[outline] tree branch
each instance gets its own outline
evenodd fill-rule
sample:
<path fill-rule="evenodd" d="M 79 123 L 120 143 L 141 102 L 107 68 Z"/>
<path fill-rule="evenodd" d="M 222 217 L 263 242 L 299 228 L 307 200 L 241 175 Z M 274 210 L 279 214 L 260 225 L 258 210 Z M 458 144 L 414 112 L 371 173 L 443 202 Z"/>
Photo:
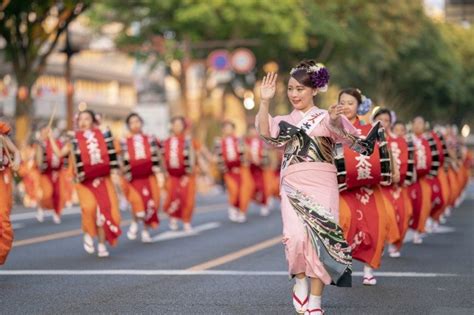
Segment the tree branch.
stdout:
<path fill-rule="evenodd" d="M 56 32 L 55 37 L 51 44 L 49 48 L 39 59 L 38 67 L 35 72 L 39 75 L 45 70 L 46 64 L 47 59 L 52 52 L 55 48 L 60 36 L 67 28 L 72 21 L 85 10 L 89 6 L 86 4 L 82 4 L 82 8 L 79 12 L 75 12 L 78 5 L 72 10 L 70 15 L 66 17 L 66 20 L 58 21 L 58 28 Z"/>

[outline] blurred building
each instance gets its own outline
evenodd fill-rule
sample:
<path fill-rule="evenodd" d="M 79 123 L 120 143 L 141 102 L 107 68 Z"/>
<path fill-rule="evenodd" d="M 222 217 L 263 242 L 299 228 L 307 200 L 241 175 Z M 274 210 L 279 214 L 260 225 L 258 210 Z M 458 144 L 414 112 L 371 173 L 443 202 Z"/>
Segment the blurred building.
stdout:
<path fill-rule="evenodd" d="M 165 72 L 163 67 L 151 70 L 149 65 L 141 63 L 126 53 L 116 50 L 112 40 L 105 37 L 95 38 L 91 31 L 79 23 L 73 23 L 70 28 L 70 36 L 72 45 L 77 52 L 71 58 L 71 77 L 74 93 L 73 101 L 74 113 L 86 109 L 91 109 L 102 116 L 102 120 L 119 135 L 124 131 L 124 119 L 132 111 L 138 111 L 147 117 L 149 132 L 163 136 L 167 133 L 168 109 L 165 102 L 164 80 Z M 56 50 L 49 56 L 45 73 L 38 78 L 32 89 L 31 95 L 34 105 L 34 123 L 48 120 L 55 108 L 57 121 L 60 127 L 64 128 L 66 119 L 66 55 L 63 51 L 65 46 L 64 37 Z M 15 98 L 17 87 L 11 65 L 3 59 L 3 55 L 0 50 L 0 115 L 13 117 L 15 110 Z"/>
<path fill-rule="evenodd" d="M 446 21 L 451 22 L 458 23 L 468 27 L 472 26 L 474 23 L 474 0 L 446 0 L 445 11 Z"/>
<path fill-rule="evenodd" d="M 463 25 L 465 27 L 471 27 L 474 22 L 474 0 L 424 0 L 424 5 L 426 14 L 431 17 L 437 20 Z"/>

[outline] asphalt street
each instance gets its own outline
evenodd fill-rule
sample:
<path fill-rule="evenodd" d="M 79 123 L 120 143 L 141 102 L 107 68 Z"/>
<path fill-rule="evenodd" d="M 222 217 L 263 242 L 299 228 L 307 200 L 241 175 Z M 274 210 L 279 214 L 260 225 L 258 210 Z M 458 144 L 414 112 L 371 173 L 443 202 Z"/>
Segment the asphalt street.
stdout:
<path fill-rule="evenodd" d="M 154 232 L 154 243 L 148 244 L 128 240 L 125 236 L 130 215 L 123 213 L 123 234 L 118 245 L 110 249 L 111 257 L 103 259 L 86 253 L 82 248 L 82 235 L 80 229 L 80 215 L 77 208 L 67 210 L 61 225 L 55 225 L 49 216 L 43 224 L 35 221 L 33 209 L 14 208 L 12 217 L 15 230 L 15 244 L 7 262 L 0 270 L 0 314 L 7 314 L 263 314 L 294 314 L 290 296 L 293 283 L 288 279 L 281 236 L 282 224 L 277 206 L 268 217 L 261 217 L 256 207 L 251 208 L 247 223 L 240 224 L 228 222 L 224 194 L 200 198 L 193 223 L 194 233 L 174 232 L 168 230 L 167 220 L 164 216 L 158 231 Z M 378 284 L 374 287 L 363 287 L 361 274 L 362 264 L 354 262 L 353 288 L 326 287 L 322 305 L 328 314 L 474 314 L 474 187 L 470 186 L 464 202 L 452 215 L 438 233 L 426 235 L 422 245 L 415 245 L 408 241 L 402 251 L 402 257 L 397 259 L 385 257 L 378 272 Z"/>

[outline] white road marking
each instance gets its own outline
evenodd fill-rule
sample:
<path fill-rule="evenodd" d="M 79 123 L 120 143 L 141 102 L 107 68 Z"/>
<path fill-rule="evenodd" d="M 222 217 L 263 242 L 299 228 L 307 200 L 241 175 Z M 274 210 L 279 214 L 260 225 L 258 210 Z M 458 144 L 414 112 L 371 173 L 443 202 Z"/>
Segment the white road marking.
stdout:
<path fill-rule="evenodd" d="M 431 234 L 438 234 L 451 233 L 455 231 L 456 229 L 452 227 L 446 226 L 441 225 Z"/>
<path fill-rule="evenodd" d="M 240 276 L 288 276 L 287 271 L 248 271 L 226 270 L 204 270 L 200 271 L 182 270 L 145 270 L 123 269 L 111 269 L 107 270 L 0 270 L 0 276 L 13 276 L 15 275 L 32 276 L 36 275 L 41 276 L 51 276 L 64 275 L 69 276 L 92 275 L 110 275 L 133 276 L 167 276 L 171 275 L 182 276 L 205 275 Z M 451 277 L 455 277 L 464 276 L 459 274 L 439 273 L 398 272 L 375 272 L 374 275 L 380 277 L 397 277 L 420 278 Z M 354 272 L 352 276 L 359 277 L 363 277 L 363 272 Z"/>
<path fill-rule="evenodd" d="M 423 238 L 430 236 L 428 235 L 440 234 L 451 233 L 456 231 L 456 229 L 455 228 L 443 225 L 440 225 L 435 232 L 431 233 L 425 233 L 420 236 Z M 408 230 L 405 236 L 404 243 L 408 243 L 413 242 L 414 235 L 414 231 L 412 230 Z"/>
<path fill-rule="evenodd" d="M 181 231 L 167 231 L 159 234 L 153 237 L 152 240 L 153 243 L 166 240 L 173 239 L 181 238 L 198 235 L 199 234 L 204 231 L 208 230 L 215 229 L 221 226 L 221 222 L 210 222 L 208 223 L 193 227 L 193 229 L 191 232 Z"/>

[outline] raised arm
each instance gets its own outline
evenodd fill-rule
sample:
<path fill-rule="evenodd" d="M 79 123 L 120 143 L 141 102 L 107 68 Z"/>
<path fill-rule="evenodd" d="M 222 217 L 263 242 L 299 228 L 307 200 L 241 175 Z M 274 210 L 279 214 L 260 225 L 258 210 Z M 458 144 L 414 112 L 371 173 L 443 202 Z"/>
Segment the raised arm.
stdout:
<path fill-rule="evenodd" d="M 38 143 L 36 143 L 35 146 L 35 161 L 37 166 L 40 167 L 43 159 L 43 150 L 40 144 Z"/>
<path fill-rule="evenodd" d="M 57 157 L 61 158 L 66 156 L 70 153 L 71 149 L 70 143 L 66 143 L 62 148 L 59 148 L 57 144 L 52 135 L 52 133 L 50 129 L 48 133 L 48 138 L 50 143 L 52 147 L 53 152 Z"/>
<path fill-rule="evenodd" d="M 344 128 L 341 117 L 343 113 L 343 105 L 339 104 L 336 104 L 329 107 L 328 111 L 330 118 L 330 123 L 333 127 L 341 129 L 345 129 Z"/>
<path fill-rule="evenodd" d="M 9 137 L 5 136 L 0 136 L 0 137 L 4 138 L 1 140 L 4 142 L 5 146 L 9 153 L 13 154 L 13 158 L 11 162 L 12 164 L 12 168 L 14 171 L 18 171 L 20 166 L 21 160 L 21 155 L 19 150 L 18 149 L 10 139 Z"/>
<path fill-rule="evenodd" d="M 358 130 L 342 115 L 343 111 L 342 105 L 336 104 L 329 107 L 328 112 L 328 116 L 323 122 L 326 127 L 329 131 L 334 141 L 341 142 L 350 146 L 354 143 L 359 135 Z"/>
<path fill-rule="evenodd" d="M 272 135 L 270 133 L 269 118 L 269 107 L 271 99 L 275 96 L 276 88 L 277 73 L 268 73 L 263 79 L 260 88 L 260 98 L 261 100 L 258 113 L 257 114 L 257 129 L 260 135 L 268 138 Z"/>

